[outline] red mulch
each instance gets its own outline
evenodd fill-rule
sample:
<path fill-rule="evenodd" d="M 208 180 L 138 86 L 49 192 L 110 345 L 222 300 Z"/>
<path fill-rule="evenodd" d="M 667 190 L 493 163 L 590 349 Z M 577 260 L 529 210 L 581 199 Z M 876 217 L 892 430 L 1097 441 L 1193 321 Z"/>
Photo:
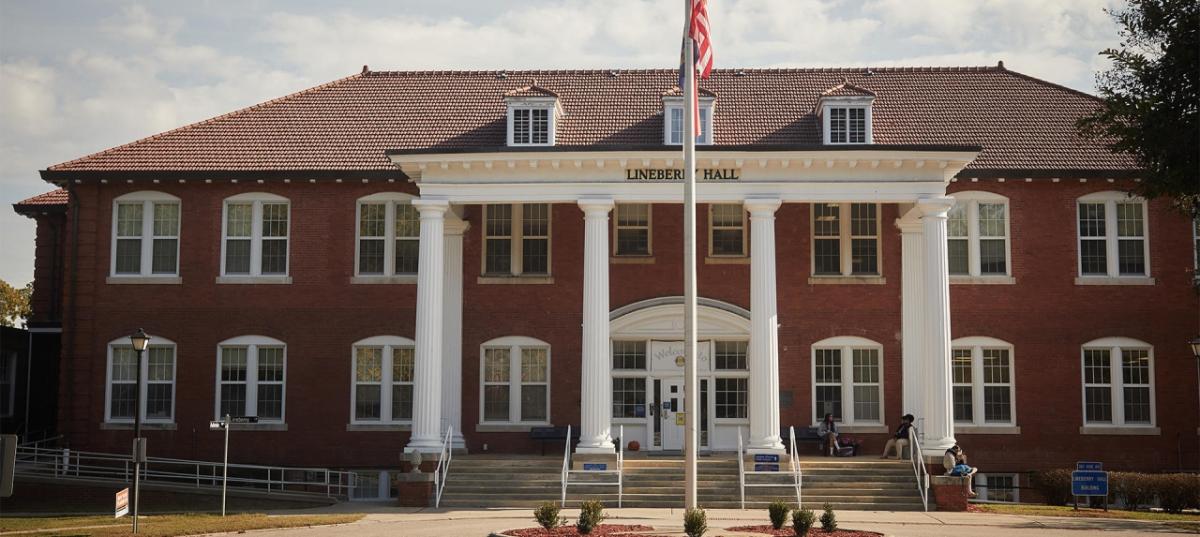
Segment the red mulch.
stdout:
<path fill-rule="evenodd" d="M 769 525 L 742 526 L 727 528 L 730 531 L 752 532 L 761 533 L 778 537 L 791 537 L 795 536 L 795 532 L 789 525 L 777 530 Z M 830 533 L 826 533 L 818 527 L 815 527 L 809 531 L 809 537 L 879 537 L 883 534 L 873 532 L 850 530 L 840 530 Z"/>
<path fill-rule="evenodd" d="M 509 530 L 504 531 L 503 534 L 516 537 L 580 537 L 581 535 L 574 525 L 565 525 L 549 530 L 539 527 Z M 641 525 L 601 524 L 594 528 L 588 537 L 601 537 L 615 533 L 638 531 L 654 531 L 652 527 Z"/>
<path fill-rule="evenodd" d="M 966 509 L 967 512 L 987 512 L 987 511 L 977 505 L 968 503 Z"/>

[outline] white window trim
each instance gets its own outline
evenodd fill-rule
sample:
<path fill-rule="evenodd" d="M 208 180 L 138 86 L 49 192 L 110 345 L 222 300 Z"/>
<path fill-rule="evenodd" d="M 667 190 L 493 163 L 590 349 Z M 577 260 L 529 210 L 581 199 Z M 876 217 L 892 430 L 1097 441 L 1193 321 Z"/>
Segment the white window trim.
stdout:
<path fill-rule="evenodd" d="M 815 410 L 811 413 L 814 420 L 812 427 L 819 426 L 819 420 L 815 420 L 816 398 L 816 356 L 818 350 L 832 349 L 841 350 L 841 372 L 842 418 L 839 423 L 845 426 L 868 425 L 884 425 L 883 419 L 886 414 L 885 382 L 883 367 L 885 361 L 883 345 L 870 339 L 855 336 L 839 336 L 821 340 L 812 344 L 810 355 L 810 408 Z M 853 353 L 856 349 L 861 350 L 866 349 L 878 351 L 879 397 L 879 420 L 867 421 L 856 420 L 854 415 L 853 380 Z M 864 385 L 876 385 L 874 383 Z"/>
<path fill-rule="evenodd" d="M 543 425 L 550 425 L 552 418 L 552 350 L 550 344 L 537 339 L 523 336 L 506 336 L 487 341 L 480 345 L 479 376 L 479 405 L 478 424 L 483 426 L 508 425 L 526 426 Z M 520 421 L 521 403 L 521 352 L 522 348 L 544 348 L 546 352 L 546 421 Z M 505 421 L 485 421 L 485 385 L 486 350 L 509 347 L 509 419 Z M 607 387 L 611 392 L 611 382 Z"/>
<path fill-rule="evenodd" d="M 416 283 L 416 273 L 395 273 L 395 249 L 397 240 L 395 227 L 396 205 L 411 203 L 415 197 L 409 194 L 392 192 L 385 192 L 362 197 L 357 200 L 354 225 L 355 233 L 354 264 L 355 275 L 350 283 Z M 362 274 L 360 269 L 361 223 L 362 207 L 369 204 L 385 204 L 385 234 L 383 238 L 384 244 L 384 269 L 383 274 Z"/>
<path fill-rule="evenodd" d="M 182 234 L 182 204 L 179 197 L 157 191 L 137 191 L 114 198 L 112 205 L 112 216 L 109 283 L 116 283 L 110 280 L 173 280 L 178 278 L 180 263 L 180 242 Z M 143 206 L 140 265 L 139 273 L 117 273 L 118 207 L 124 204 L 135 204 L 140 202 Z M 178 227 L 174 236 L 161 236 L 161 238 L 172 238 L 176 239 L 175 270 L 170 273 L 154 273 L 153 268 L 154 218 L 154 208 L 155 204 L 173 204 L 179 206 L 179 216 Z"/>
<path fill-rule="evenodd" d="M 1001 280 L 1011 278 L 1013 271 L 1012 266 L 1011 243 L 1011 213 L 1009 201 L 1007 197 L 995 193 L 980 191 L 966 191 L 949 194 L 957 203 L 966 202 L 966 214 L 968 229 L 968 234 L 966 238 L 968 246 L 968 274 L 950 274 L 951 279 L 958 278 L 962 280 Z M 1004 240 L 1005 244 L 1005 266 L 1006 270 L 1004 274 L 981 274 L 981 238 L 979 228 L 979 203 L 1003 205 L 1005 218 Z M 988 240 L 993 240 L 997 237 L 987 237 Z M 964 237 L 947 237 L 959 239 Z"/>
<path fill-rule="evenodd" d="M 618 203 L 614 208 L 612 218 L 613 223 L 611 251 L 613 257 L 628 258 L 644 258 L 653 256 L 653 203 Z M 618 249 L 619 240 L 619 234 L 622 229 L 641 229 L 645 228 L 647 232 L 647 252 L 644 254 L 627 254 L 620 253 Z M 645 226 L 621 225 L 619 222 L 619 208 L 623 205 L 629 206 L 644 205 L 647 209 L 647 218 Z"/>
<path fill-rule="evenodd" d="M 1017 407 L 1015 393 L 1016 374 L 1014 346 L 1005 341 L 994 338 L 982 336 L 973 336 L 955 339 L 951 343 L 951 349 L 971 349 L 972 371 L 971 369 L 972 405 L 973 416 L 971 421 L 955 421 L 955 426 L 961 426 L 987 428 L 1010 428 L 1016 426 Z M 984 383 L 983 360 L 983 353 L 984 349 L 999 349 L 1007 351 L 1008 359 L 1009 381 L 1007 385 L 1009 389 L 1010 420 L 1006 422 L 986 422 L 984 406 L 985 401 L 984 392 L 984 387 L 1003 385 L 995 383 L 988 384 Z"/>
<path fill-rule="evenodd" d="M 507 104 L 506 120 L 507 128 L 506 140 L 509 147 L 537 147 L 554 146 L 556 142 L 557 120 L 560 109 L 556 99 L 547 97 L 540 98 L 536 97 L 527 97 L 523 98 L 506 98 Z M 514 136 L 514 125 L 515 113 L 517 109 L 526 110 L 546 110 L 548 121 L 548 143 L 516 143 Z"/>
<path fill-rule="evenodd" d="M 873 97 L 862 96 L 864 97 L 826 97 L 821 99 L 821 118 L 823 142 L 826 145 L 864 145 L 873 144 Z M 857 142 L 831 142 L 831 115 L 830 110 L 834 108 L 853 108 L 865 110 L 864 118 L 865 124 L 865 141 L 861 143 Z"/>
<path fill-rule="evenodd" d="M 816 229 L 816 212 L 813 208 L 815 203 L 809 206 L 810 220 L 810 274 L 813 279 L 837 278 L 871 279 L 883 277 L 882 226 L 882 206 L 878 204 L 870 204 L 875 206 L 876 232 L 874 236 L 876 247 L 876 273 L 853 274 L 853 255 L 852 245 L 855 238 L 867 238 L 865 237 L 852 235 L 852 206 L 857 204 L 864 205 L 868 203 L 840 203 L 838 215 L 839 221 L 839 257 L 841 274 L 816 274 L 816 241 L 818 237 L 815 233 Z M 833 237 L 819 237 L 826 240 Z"/>
<path fill-rule="evenodd" d="M 704 119 L 701 128 L 701 136 L 697 138 L 696 145 L 713 145 L 713 130 L 715 106 L 715 98 L 711 97 L 699 96 L 699 105 L 701 116 L 698 120 Z M 677 111 L 680 115 L 684 112 L 683 105 L 683 97 L 663 97 L 664 106 L 663 111 L 663 144 L 670 146 L 682 146 L 682 133 L 679 141 L 672 141 L 673 130 L 671 124 L 671 115 Z M 707 118 L 702 117 L 707 110 Z M 681 126 L 684 119 L 681 115 Z"/>
<path fill-rule="evenodd" d="M 266 424 L 277 425 L 286 423 L 287 389 L 287 378 L 288 350 L 285 342 L 269 337 L 256 335 L 248 335 L 228 339 L 217 344 L 216 352 L 216 368 L 214 398 L 214 419 L 219 420 L 224 417 L 220 415 L 221 395 L 221 351 L 223 347 L 248 347 L 246 366 L 246 394 L 244 416 L 257 416 L 258 374 L 258 351 L 260 346 L 283 347 L 283 372 L 280 419 L 260 419 L 258 425 Z"/>
<path fill-rule="evenodd" d="M 1154 347 L 1143 341 L 1122 337 L 1110 337 L 1090 341 L 1080 346 L 1081 418 L 1084 429 L 1140 429 L 1157 430 L 1155 367 Z M 1124 406 L 1123 349 L 1148 350 L 1149 364 L 1149 381 L 1150 423 L 1125 423 Z M 1086 380 L 1086 373 L 1084 365 L 1084 354 L 1086 350 L 1108 350 L 1110 359 L 1110 372 L 1111 408 L 1112 422 L 1087 422 L 1087 408 L 1086 389 L 1089 385 Z"/>
<path fill-rule="evenodd" d="M 290 272 L 292 267 L 291 258 L 292 253 L 291 228 L 293 222 L 290 199 L 271 193 L 255 192 L 240 194 L 223 199 L 221 221 L 221 253 L 218 283 L 291 283 Z M 284 274 L 262 274 L 263 210 L 264 203 L 282 203 L 287 205 L 288 215 L 287 245 L 286 270 Z M 228 208 L 231 203 L 248 203 L 252 203 L 252 220 L 250 274 L 226 274 L 226 248 L 228 239 Z M 273 241 L 280 237 L 272 237 Z M 246 237 L 237 237 L 238 240 Z"/>
<path fill-rule="evenodd" d="M 512 204 L 485 204 L 481 206 L 481 245 L 480 272 L 481 278 L 516 278 L 520 277 L 535 279 L 549 278 L 553 276 L 553 237 L 554 203 L 514 203 Z M 547 273 L 540 273 L 524 274 L 523 267 L 523 205 L 547 205 Z M 510 239 L 510 270 L 509 274 L 487 272 L 487 243 L 489 238 L 502 236 L 492 236 L 487 233 L 487 215 L 488 207 L 497 205 L 511 205 L 510 235 L 506 236 Z"/>
<path fill-rule="evenodd" d="M 974 476 L 975 482 L 975 488 L 978 493 L 978 497 L 973 499 L 974 502 L 1009 503 L 1020 503 L 1020 474 L 1012 473 L 1001 473 L 993 472 L 991 473 L 978 473 Z M 1013 488 L 1012 492 L 1013 498 L 1011 502 L 998 500 L 993 500 L 989 498 L 989 488 L 987 485 L 987 480 L 989 476 L 1008 477 L 1012 477 Z"/>
<path fill-rule="evenodd" d="M 749 339 L 733 337 L 727 338 L 721 337 L 708 341 L 712 374 L 710 386 L 710 414 L 711 424 L 718 425 L 748 425 L 750 418 L 749 383 L 750 369 Z M 747 391 L 746 418 L 718 418 L 716 414 L 716 388 L 717 380 L 722 378 L 747 379 Z M 746 344 L 746 369 L 717 369 L 716 344 L 719 342 L 740 342 Z"/>
<path fill-rule="evenodd" d="M 160 336 L 152 336 L 148 348 L 143 353 L 139 364 L 141 371 L 141 382 L 138 388 L 138 399 L 140 404 L 137 410 L 141 416 L 143 424 L 171 424 L 175 422 L 178 393 L 178 349 L 176 343 Z M 149 361 L 148 357 L 149 349 L 156 347 L 171 347 L 173 360 L 171 384 L 172 388 L 171 419 L 148 418 L 146 414 L 149 378 Z M 133 347 L 129 337 L 125 336 L 109 342 L 106 347 L 107 351 L 106 369 L 105 378 L 104 419 L 105 423 L 120 424 L 134 424 L 134 418 L 112 418 L 111 411 L 113 378 L 112 377 L 113 351 L 115 347 Z"/>
<path fill-rule="evenodd" d="M 1082 285 L 1100 283 L 1119 283 L 1123 282 L 1153 284 L 1150 249 L 1151 250 L 1148 205 L 1143 198 L 1116 191 L 1104 191 L 1090 194 L 1077 198 L 1075 206 L 1076 210 L 1074 225 L 1077 237 L 1077 274 L 1076 285 Z M 1121 275 L 1119 268 L 1119 251 L 1118 246 L 1119 236 L 1116 203 L 1134 203 L 1142 205 L 1143 253 L 1145 273 L 1140 275 Z M 1083 273 L 1082 244 L 1085 239 L 1082 235 L 1079 226 L 1080 204 L 1105 203 L 1105 231 L 1107 275 L 1088 274 Z M 1088 240 L 1097 240 L 1097 237 L 1089 237 Z"/>
<path fill-rule="evenodd" d="M 408 348 L 415 349 L 415 341 L 399 336 L 375 336 L 358 341 L 353 344 L 351 350 L 350 405 L 350 424 L 363 426 L 384 425 L 411 424 L 411 419 L 396 419 L 391 415 L 392 409 L 392 388 L 395 383 L 393 376 L 393 350 L 397 348 Z M 359 383 L 356 377 L 358 352 L 359 348 L 382 348 L 382 374 L 380 384 L 380 400 L 381 408 L 379 420 L 366 420 L 358 419 L 356 415 L 356 400 L 357 392 L 356 388 Z M 415 392 L 415 378 L 413 383 Z"/>
<path fill-rule="evenodd" d="M 749 255 L 749 227 L 748 212 L 742 203 L 709 203 L 707 210 L 707 229 L 708 243 L 707 258 L 747 258 Z M 713 251 L 714 223 L 713 210 L 716 205 L 737 205 L 742 207 L 741 213 L 742 217 L 741 229 L 742 233 L 742 250 L 740 254 L 718 254 Z"/>

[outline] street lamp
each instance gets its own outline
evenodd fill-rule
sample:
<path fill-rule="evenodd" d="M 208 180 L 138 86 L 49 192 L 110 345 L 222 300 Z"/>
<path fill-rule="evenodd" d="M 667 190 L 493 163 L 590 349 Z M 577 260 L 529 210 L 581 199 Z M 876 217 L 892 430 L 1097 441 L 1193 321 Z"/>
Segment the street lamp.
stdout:
<path fill-rule="evenodd" d="M 133 456 L 134 462 L 133 518 L 133 534 L 138 532 L 139 501 L 140 469 L 145 456 L 145 440 L 141 437 L 142 393 L 142 359 L 144 351 L 148 348 L 150 337 L 140 327 L 130 338 L 133 347 L 136 352 L 136 363 L 135 403 Z"/>

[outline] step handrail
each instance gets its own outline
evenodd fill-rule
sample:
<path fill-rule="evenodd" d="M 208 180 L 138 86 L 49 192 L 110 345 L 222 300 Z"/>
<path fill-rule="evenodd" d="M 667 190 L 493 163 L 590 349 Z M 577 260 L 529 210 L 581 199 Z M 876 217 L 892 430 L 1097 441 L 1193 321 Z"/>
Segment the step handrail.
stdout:
<path fill-rule="evenodd" d="M 910 426 L 908 432 L 910 447 L 910 452 L 917 488 L 923 504 L 924 511 L 928 512 L 928 502 L 929 474 L 927 470 L 915 427 Z"/>
<path fill-rule="evenodd" d="M 739 487 L 741 509 L 745 510 L 745 479 L 744 456 L 742 433 L 742 428 L 738 427 L 738 465 Z"/>
<path fill-rule="evenodd" d="M 447 428 L 441 448 L 439 452 L 438 463 L 434 473 L 435 489 L 435 508 L 439 508 L 443 490 L 447 480 L 450 464 L 452 457 L 452 426 L 447 426 Z"/>
<path fill-rule="evenodd" d="M 802 470 L 800 466 L 796 443 L 796 436 L 794 430 L 794 426 L 789 426 L 790 461 L 792 469 L 797 505 L 796 509 L 802 509 Z"/>
<path fill-rule="evenodd" d="M 626 442 L 623 432 L 623 425 L 620 425 L 618 429 L 617 463 L 618 468 L 617 473 L 618 501 L 618 508 L 622 507 L 623 499 L 623 447 Z"/>
<path fill-rule="evenodd" d="M 570 461 L 570 453 L 572 433 L 572 426 L 568 424 L 561 473 L 561 506 L 565 507 L 568 476 Z"/>

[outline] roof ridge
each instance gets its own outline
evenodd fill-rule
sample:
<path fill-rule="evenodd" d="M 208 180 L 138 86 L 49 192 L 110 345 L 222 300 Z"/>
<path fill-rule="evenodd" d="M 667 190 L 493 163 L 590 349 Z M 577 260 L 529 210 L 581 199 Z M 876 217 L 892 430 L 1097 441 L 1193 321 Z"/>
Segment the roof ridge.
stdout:
<path fill-rule="evenodd" d="M 677 72 L 678 68 L 597 68 L 593 69 L 514 69 L 466 70 L 373 70 L 363 74 L 367 76 L 450 75 L 499 75 L 514 76 L 544 74 L 599 74 L 608 75 L 613 72 L 620 73 L 650 74 L 671 73 Z M 985 66 L 895 66 L 885 67 L 863 66 L 823 67 L 780 67 L 746 68 L 731 67 L 713 69 L 714 72 L 735 74 L 739 72 L 746 73 L 832 73 L 855 72 L 975 72 L 1006 71 L 1004 67 L 993 65 Z"/>
<path fill-rule="evenodd" d="M 105 149 L 80 157 L 49 166 L 48 171 L 96 157 L 128 147 L 207 124 L 228 118 L 235 115 L 321 90 L 347 81 L 365 76 L 371 73 L 364 67 L 363 71 L 355 74 L 304 89 L 279 97 L 258 103 L 216 116 L 171 129 L 122 144 Z"/>
<path fill-rule="evenodd" d="M 1075 94 L 1101 103 L 1105 102 L 1103 98 L 1092 94 L 1040 78 L 1006 68 L 1002 66 L 997 70 L 1015 77 L 1023 79 L 1049 87 L 1070 92 Z"/>

